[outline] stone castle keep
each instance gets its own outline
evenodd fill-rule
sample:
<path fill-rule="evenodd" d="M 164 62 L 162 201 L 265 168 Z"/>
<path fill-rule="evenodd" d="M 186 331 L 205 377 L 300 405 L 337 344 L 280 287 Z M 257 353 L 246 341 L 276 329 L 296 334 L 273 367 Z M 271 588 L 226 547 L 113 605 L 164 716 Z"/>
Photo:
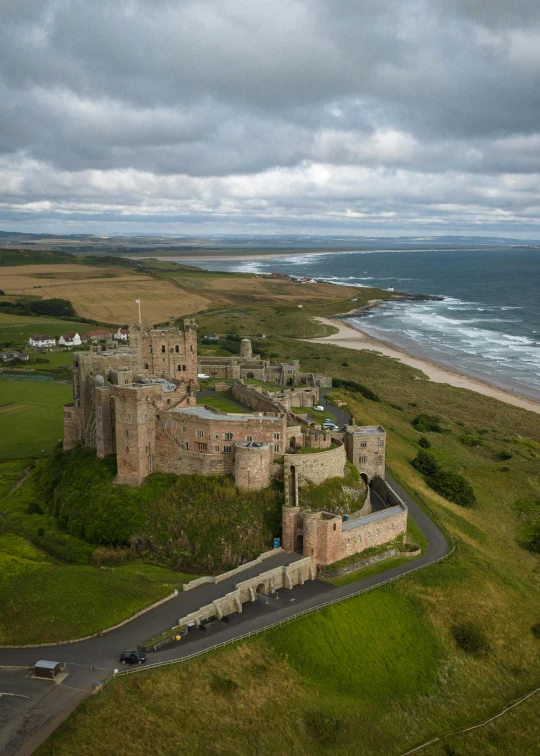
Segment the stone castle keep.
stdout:
<path fill-rule="evenodd" d="M 348 425 L 338 432 L 324 430 L 298 408 L 311 408 L 319 402 L 319 387 L 332 386 L 329 376 L 300 372 L 299 362 L 275 364 L 252 355 L 250 340 L 242 340 L 238 358 L 197 357 L 197 327 L 193 319 L 185 319 L 183 327 L 145 328 L 139 324 L 131 326 L 129 347 L 107 342 L 107 348 L 73 353 L 73 402 L 64 408 L 64 451 L 79 445 L 94 449 L 100 458 L 115 454 L 117 461 L 116 483 L 138 487 L 151 472 L 210 475 L 232 474 L 239 489 L 260 490 L 268 486 L 273 478 L 283 480 L 285 493 L 283 513 L 283 549 L 301 552 L 323 566 L 368 548 L 394 539 L 406 531 L 407 509 L 384 482 L 386 433 L 382 427 Z M 308 484 L 318 485 L 331 478 L 345 477 L 348 461 L 358 469 L 367 485 L 363 506 L 346 520 L 339 515 L 304 510 L 299 503 L 299 489 Z M 245 410 L 229 414 L 197 402 L 199 372 L 232 381 L 226 388 Z M 251 377 L 276 385 L 276 392 L 243 382 Z"/>

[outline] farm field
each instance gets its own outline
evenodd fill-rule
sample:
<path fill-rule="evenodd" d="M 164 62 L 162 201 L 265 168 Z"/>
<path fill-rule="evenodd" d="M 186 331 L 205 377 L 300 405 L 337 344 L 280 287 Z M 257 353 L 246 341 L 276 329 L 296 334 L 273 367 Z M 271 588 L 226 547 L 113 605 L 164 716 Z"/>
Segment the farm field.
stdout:
<path fill-rule="evenodd" d="M 38 295 L 43 298 L 61 298 L 70 300 L 79 315 L 99 322 L 121 325 L 133 322 L 137 317 L 136 298 L 143 301 L 143 321 L 149 325 L 166 321 L 172 315 L 178 317 L 202 310 L 209 306 L 209 301 L 195 292 L 182 292 L 168 279 L 157 279 L 146 274 L 128 270 L 124 267 L 91 267 L 77 264 L 15 266 L 4 268 L 2 275 L 2 287 L 7 294 Z"/>
<path fill-rule="evenodd" d="M 73 400 L 71 385 L 49 381 L 28 380 L 20 381 L 6 380 L 7 376 L 0 375 L 0 425 L 2 429 L 0 436 L 0 459 L 11 459 L 35 456 L 42 456 L 42 452 L 49 454 L 63 436 L 63 405 Z"/>

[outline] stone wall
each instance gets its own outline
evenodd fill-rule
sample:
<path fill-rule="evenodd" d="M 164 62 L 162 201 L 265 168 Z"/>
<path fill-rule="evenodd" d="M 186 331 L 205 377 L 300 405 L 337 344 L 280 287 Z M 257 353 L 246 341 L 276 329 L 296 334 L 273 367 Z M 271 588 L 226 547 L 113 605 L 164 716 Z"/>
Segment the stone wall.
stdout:
<path fill-rule="evenodd" d="M 64 405 L 64 434 L 63 449 L 66 451 L 75 448 L 78 444 L 82 442 L 82 427 L 83 417 L 82 408 L 77 408 L 72 404 Z"/>
<path fill-rule="evenodd" d="M 284 474 L 286 503 L 293 506 L 297 503 L 293 493 L 294 489 L 308 481 L 318 485 L 330 478 L 337 477 L 345 477 L 346 457 L 345 447 L 341 444 L 327 451 L 311 454 L 284 454 Z M 294 481 L 296 479 L 296 487 Z"/>
<path fill-rule="evenodd" d="M 276 412 L 276 404 L 271 398 L 265 395 L 260 387 L 255 387 L 247 386 L 239 382 L 233 385 L 231 390 L 234 398 L 243 405 L 255 411 L 264 412 Z"/>
<path fill-rule="evenodd" d="M 286 566 L 277 567 L 248 580 L 236 584 L 234 591 L 230 592 L 209 604 L 179 619 L 178 625 L 182 626 L 194 623 L 197 627 L 201 622 L 214 618 L 220 619 L 233 613 L 242 613 L 242 604 L 249 601 L 253 602 L 257 600 L 257 595 L 268 595 L 279 589 L 292 589 L 295 585 L 302 584 L 307 580 L 314 580 L 316 576 L 316 567 L 311 559 L 305 558 Z"/>

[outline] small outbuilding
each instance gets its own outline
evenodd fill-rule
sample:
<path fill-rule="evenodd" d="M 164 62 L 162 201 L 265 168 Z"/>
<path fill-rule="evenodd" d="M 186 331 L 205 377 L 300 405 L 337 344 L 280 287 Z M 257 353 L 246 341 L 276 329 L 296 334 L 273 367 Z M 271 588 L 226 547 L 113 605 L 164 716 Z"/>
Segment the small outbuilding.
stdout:
<path fill-rule="evenodd" d="M 34 666 L 34 673 L 35 677 L 47 679 L 54 679 L 62 670 L 61 663 L 47 660 L 39 660 Z"/>

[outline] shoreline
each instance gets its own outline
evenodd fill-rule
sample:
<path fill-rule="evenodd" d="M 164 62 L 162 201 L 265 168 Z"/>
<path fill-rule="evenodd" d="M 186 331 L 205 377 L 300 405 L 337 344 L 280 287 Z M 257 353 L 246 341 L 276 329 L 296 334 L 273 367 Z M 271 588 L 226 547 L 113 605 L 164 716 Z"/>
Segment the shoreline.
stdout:
<path fill-rule="evenodd" d="M 281 252 L 274 251 L 267 254 L 233 254 L 215 255 L 208 254 L 194 257 L 193 253 L 182 255 L 166 256 L 150 255 L 146 256 L 138 255 L 135 256 L 131 255 L 125 257 L 135 260 L 154 259 L 161 261 L 179 262 L 216 261 L 246 261 L 271 259 L 294 256 L 296 255 L 329 254 L 344 252 L 349 252 L 350 250 L 284 250 Z M 360 252 L 364 250 L 357 250 Z"/>
<path fill-rule="evenodd" d="M 467 389 L 520 408 L 540 414 L 540 403 L 531 398 L 499 388 L 491 384 L 425 358 L 416 357 L 405 351 L 391 344 L 368 335 L 360 330 L 344 324 L 341 319 L 317 317 L 318 322 L 338 328 L 338 333 L 330 336 L 304 340 L 312 343 L 329 344 L 355 350 L 369 350 L 398 360 L 403 363 L 419 370 L 431 380 L 438 383 L 445 383 L 455 387 Z"/>

